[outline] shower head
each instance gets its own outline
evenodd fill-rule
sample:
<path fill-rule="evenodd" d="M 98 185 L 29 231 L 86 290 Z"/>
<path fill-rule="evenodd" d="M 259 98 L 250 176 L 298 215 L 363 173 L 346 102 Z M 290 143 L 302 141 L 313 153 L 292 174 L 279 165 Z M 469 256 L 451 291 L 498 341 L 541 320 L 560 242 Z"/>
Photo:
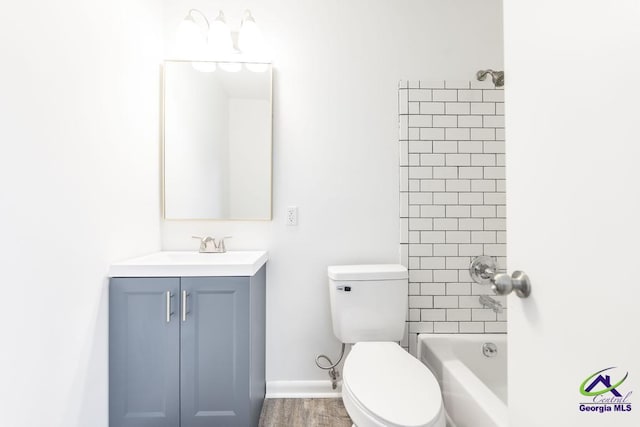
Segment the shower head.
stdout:
<path fill-rule="evenodd" d="M 502 87 L 504 84 L 504 71 L 496 71 L 489 69 L 485 70 L 481 70 L 477 72 L 476 76 L 478 81 L 485 81 L 487 74 L 491 74 L 492 81 L 496 87 Z"/>

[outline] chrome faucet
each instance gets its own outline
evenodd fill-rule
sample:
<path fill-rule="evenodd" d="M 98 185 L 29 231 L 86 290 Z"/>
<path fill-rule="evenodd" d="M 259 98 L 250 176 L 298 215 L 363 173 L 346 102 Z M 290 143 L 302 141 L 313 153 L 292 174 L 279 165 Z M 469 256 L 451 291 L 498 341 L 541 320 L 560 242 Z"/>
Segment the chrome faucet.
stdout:
<path fill-rule="evenodd" d="M 219 238 L 217 242 L 215 238 L 208 236 L 203 237 L 197 236 L 191 236 L 196 239 L 200 239 L 199 253 L 226 253 L 225 239 L 231 238 L 231 236 L 227 236 Z"/>
<path fill-rule="evenodd" d="M 501 303 L 493 298 L 487 295 L 481 295 L 479 298 L 479 302 L 482 304 L 483 308 L 488 308 L 492 309 L 495 313 L 502 313 L 503 311 L 503 307 Z"/>

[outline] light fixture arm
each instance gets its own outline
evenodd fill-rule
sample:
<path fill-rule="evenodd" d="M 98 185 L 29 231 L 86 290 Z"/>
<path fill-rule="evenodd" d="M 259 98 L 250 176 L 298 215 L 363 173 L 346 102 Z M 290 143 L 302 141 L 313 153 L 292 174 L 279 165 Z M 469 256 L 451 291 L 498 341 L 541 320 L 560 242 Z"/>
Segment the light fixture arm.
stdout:
<path fill-rule="evenodd" d="M 186 17 L 184 18 L 193 21 L 195 24 L 195 19 L 193 18 L 197 15 L 196 14 L 200 16 L 203 19 L 207 26 L 206 31 L 209 31 L 210 27 L 210 24 L 207 18 L 203 12 L 198 9 L 190 9 Z"/>

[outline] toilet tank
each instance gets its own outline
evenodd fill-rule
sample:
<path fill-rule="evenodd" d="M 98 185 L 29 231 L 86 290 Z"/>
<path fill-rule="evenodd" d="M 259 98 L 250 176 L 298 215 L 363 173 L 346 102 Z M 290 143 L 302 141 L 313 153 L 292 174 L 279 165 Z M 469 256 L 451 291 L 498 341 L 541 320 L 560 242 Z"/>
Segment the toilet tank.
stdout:
<path fill-rule="evenodd" d="M 403 336 L 407 314 L 408 294 L 408 271 L 403 265 L 384 264 L 380 265 L 355 265 L 333 266 L 328 267 L 330 301 L 334 335 L 343 343 L 353 343 L 365 341 L 400 341 Z"/>

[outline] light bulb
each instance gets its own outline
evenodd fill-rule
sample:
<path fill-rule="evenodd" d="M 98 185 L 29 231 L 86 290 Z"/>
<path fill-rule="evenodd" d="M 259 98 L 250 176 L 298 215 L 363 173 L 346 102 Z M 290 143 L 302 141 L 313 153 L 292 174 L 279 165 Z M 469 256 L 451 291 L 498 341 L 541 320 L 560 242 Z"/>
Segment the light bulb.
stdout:
<path fill-rule="evenodd" d="M 269 64 L 261 63 L 245 63 L 245 66 L 247 70 L 258 73 L 260 72 L 264 72 L 268 70 Z"/>
<path fill-rule="evenodd" d="M 238 48 L 244 53 L 259 53 L 263 50 L 264 42 L 261 32 L 249 10 L 245 10 L 245 15 L 243 19 L 238 38 Z"/>
<path fill-rule="evenodd" d="M 192 67 L 196 70 L 200 72 L 211 73 L 209 72 L 214 72 L 216 69 L 216 63 L 214 62 L 192 62 Z"/>
<path fill-rule="evenodd" d="M 242 69 L 242 64 L 237 62 L 221 62 L 217 65 L 223 70 L 229 72 L 238 72 Z"/>

